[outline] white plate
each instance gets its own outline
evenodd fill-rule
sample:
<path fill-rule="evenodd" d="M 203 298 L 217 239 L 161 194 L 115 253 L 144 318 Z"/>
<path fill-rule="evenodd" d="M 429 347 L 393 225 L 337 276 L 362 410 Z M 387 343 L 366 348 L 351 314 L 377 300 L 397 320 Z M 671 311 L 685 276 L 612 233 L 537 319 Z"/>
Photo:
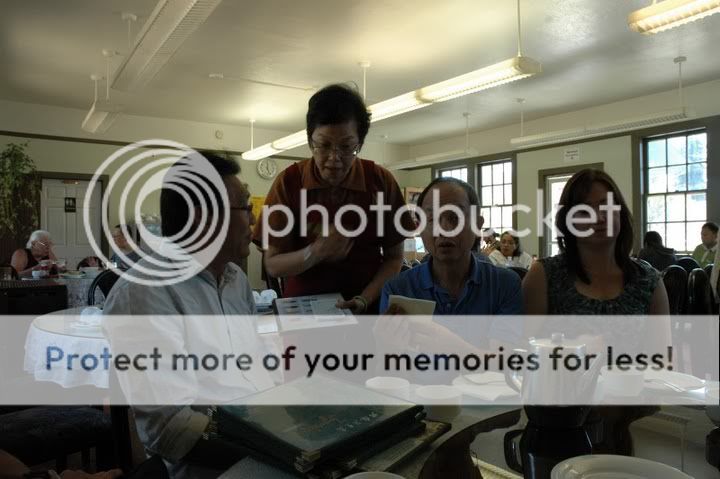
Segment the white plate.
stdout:
<path fill-rule="evenodd" d="M 688 390 L 703 388 L 705 385 L 705 381 L 701 379 L 688 374 L 664 370 L 658 371 L 646 370 L 644 375 L 645 383 L 644 388 L 665 391 L 672 391 L 672 389 L 660 382 L 650 382 L 649 379 L 657 379 L 662 380 Z"/>
<path fill-rule="evenodd" d="M 692 477 L 676 469 L 661 463 L 640 458 L 612 455 L 587 455 L 571 458 L 556 465 L 551 472 L 551 479 L 675 479 L 692 479 Z"/>
<path fill-rule="evenodd" d="M 488 401 L 494 401 L 501 397 L 506 398 L 518 396 L 518 393 L 506 384 L 504 379 L 504 375 L 498 373 L 488 372 L 490 373 L 475 374 L 459 376 L 453 380 L 452 385 L 461 391 L 463 395 Z M 499 377 L 503 377 L 502 382 L 499 381 Z"/>

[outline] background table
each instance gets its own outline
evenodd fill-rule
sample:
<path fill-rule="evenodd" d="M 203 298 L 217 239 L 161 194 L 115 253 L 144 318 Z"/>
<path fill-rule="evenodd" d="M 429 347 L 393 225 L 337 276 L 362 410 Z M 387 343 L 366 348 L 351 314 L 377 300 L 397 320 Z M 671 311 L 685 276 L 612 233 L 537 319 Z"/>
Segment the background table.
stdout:
<path fill-rule="evenodd" d="M 59 284 L 65 284 L 67 289 L 68 304 L 68 308 L 86 306 L 89 289 L 95 278 L 85 278 L 87 277 L 77 278 L 62 277 L 57 280 Z M 98 288 L 96 288 L 95 295 L 95 305 L 101 306 L 104 302 L 105 298 L 103 292 Z"/>
<path fill-rule="evenodd" d="M 100 328 L 89 330 L 79 330 L 72 325 L 85 307 L 76 307 L 37 317 L 29 328 L 25 344 L 24 370 L 32 374 L 37 381 L 50 381 L 67 388 L 89 385 L 104 389 L 109 387 L 109 372 L 100 367 L 91 372 L 83 370 L 69 370 L 65 368 L 54 368 L 50 370 L 45 369 L 46 347 L 51 346 L 56 346 L 66 351 L 83 351 L 97 355 L 101 354 L 105 348 L 109 348 L 109 344 Z"/>

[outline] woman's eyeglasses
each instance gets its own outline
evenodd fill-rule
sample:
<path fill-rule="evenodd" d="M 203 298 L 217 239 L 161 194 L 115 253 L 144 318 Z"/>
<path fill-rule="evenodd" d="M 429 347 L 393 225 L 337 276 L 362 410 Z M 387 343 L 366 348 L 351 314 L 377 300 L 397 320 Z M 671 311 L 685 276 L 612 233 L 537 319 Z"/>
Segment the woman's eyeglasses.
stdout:
<path fill-rule="evenodd" d="M 356 156 L 360 149 L 360 144 L 334 146 L 330 144 L 316 144 L 315 142 L 311 142 L 311 148 L 313 152 L 324 157 L 328 157 L 331 153 L 335 153 L 337 157 L 343 158 L 347 158 Z"/>

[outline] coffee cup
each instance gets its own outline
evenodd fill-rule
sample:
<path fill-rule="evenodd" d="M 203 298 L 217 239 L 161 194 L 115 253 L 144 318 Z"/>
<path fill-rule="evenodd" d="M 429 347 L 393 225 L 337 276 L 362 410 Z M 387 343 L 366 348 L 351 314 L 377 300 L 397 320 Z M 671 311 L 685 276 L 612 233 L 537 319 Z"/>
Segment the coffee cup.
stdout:
<path fill-rule="evenodd" d="M 424 405 L 428 419 L 441 422 L 450 422 L 460 414 L 460 409 L 462 394 L 460 390 L 454 387 L 445 385 L 427 385 L 418 387 L 415 392 L 417 402 Z"/>
<path fill-rule="evenodd" d="M 605 393 L 609 395 L 615 396 L 632 397 L 639 396 L 644 387 L 644 371 L 632 366 L 627 369 L 620 369 L 617 367 L 610 368 L 604 365 L 601 369 L 601 375 L 603 379 L 603 388 Z"/>
<path fill-rule="evenodd" d="M 365 383 L 366 388 L 391 396 L 405 400 L 409 400 L 410 382 L 404 378 L 394 377 L 378 376 L 368 379 Z"/>
<path fill-rule="evenodd" d="M 31 274 L 32 274 L 33 279 L 39 279 L 46 278 L 49 274 L 47 270 L 43 269 L 39 269 L 37 270 L 33 270 Z"/>

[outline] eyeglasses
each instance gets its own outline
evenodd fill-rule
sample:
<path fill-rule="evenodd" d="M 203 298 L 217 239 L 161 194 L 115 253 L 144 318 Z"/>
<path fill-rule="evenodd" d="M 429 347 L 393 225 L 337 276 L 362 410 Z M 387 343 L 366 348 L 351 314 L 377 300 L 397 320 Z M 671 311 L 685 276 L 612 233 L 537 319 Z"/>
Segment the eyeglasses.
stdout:
<path fill-rule="evenodd" d="M 317 144 L 311 140 L 311 148 L 313 152 L 324 157 L 326 157 L 335 152 L 336 156 L 342 158 L 347 158 L 356 156 L 360 149 L 360 144 L 334 146 L 330 144 Z"/>
<path fill-rule="evenodd" d="M 50 247 L 54 244 L 53 243 L 49 241 L 48 243 L 43 242 L 39 240 L 36 240 L 36 243 L 40 244 L 42 246 L 46 247 Z"/>
<path fill-rule="evenodd" d="M 237 206 L 233 206 L 228 209 L 233 210 L 240 210 L 244 211 L 248 214 L 251 214 L 253 209 L 253 206 L 250 204 L 247 205 L 238 207 Z"/>

